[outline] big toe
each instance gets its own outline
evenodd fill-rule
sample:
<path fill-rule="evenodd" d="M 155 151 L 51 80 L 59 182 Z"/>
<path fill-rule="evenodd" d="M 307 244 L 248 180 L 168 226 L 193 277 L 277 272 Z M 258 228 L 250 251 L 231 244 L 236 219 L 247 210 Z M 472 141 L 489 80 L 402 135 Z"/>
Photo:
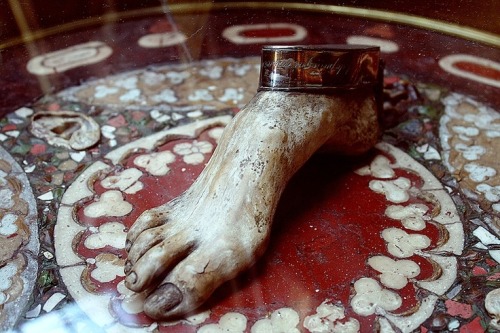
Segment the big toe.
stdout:
<path fill-rule="evenodd" d="M 198 249 L 177 265 L 175 269 L 170 273 L 159 287 L 149 295 L 144 304 L 144 312 L 149 316 L 155 319 L 164 320 L 179 317 L 191 313 L 206 301 L 217 288 L 225 282 L 233 278 L 240 272 L 246 269 L 250 266 L 250 262 L 241 258 L 229 257 L 222 256 L 208 253 Z"/>
<path fill-rule="evenodd" d="M 179 288 L 175 285 L 171 283 L 165 283 L 158 287 L 153 293 L 149 295 L 144 305 L 144 312 L 154 319 L 165 319 L 167 314 L 177 307 L 183 300 L 183 294 Z"/>

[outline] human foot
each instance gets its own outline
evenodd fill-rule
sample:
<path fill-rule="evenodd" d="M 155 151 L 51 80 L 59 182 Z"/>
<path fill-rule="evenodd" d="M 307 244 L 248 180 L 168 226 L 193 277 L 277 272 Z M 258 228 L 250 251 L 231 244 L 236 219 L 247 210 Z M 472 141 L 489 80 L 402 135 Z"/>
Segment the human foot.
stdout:
<path fill-rule="evenodd" d="M 331 91 L 327 94 L 307 89 L 296 91 L 279 91 L 280 86 L 274 81 L 268 92 L 266 80 L 261 80 L 261 90 L 227 127 L 212 158 L 193 185 L 178 198 L 142 214 L 128 233 L 127 245 L 129 256 L 125 269 L 127 287 L 133 291 L 149 293 L 143 308 L 147 315 L 157 319 L 166 319 L 187 314 L 205 302 L 215 289 L 251 266 L 264 251 L 269 240 L 272 219 L 280 196 L 289 179 L 320 147 L 346 152 L 367 150 L 376 142 L 378 135 L 376 106 L 372 87 L 347 90 Z M 301 70 L 338 72 L 346 70 L 331 59 L 326 66 L 323 53 L 304 64 L 297 63 L 272 63 L 273 68 L 270 74 L 265 72 L 267 66 L 263 58 L 263 75 L 280 75 L 280 79 Z M 378 58 L 373 71 L 371 78 L 375 81 Z M 353 77 L 349 76 L 344 80 L 353 81 Z"/>

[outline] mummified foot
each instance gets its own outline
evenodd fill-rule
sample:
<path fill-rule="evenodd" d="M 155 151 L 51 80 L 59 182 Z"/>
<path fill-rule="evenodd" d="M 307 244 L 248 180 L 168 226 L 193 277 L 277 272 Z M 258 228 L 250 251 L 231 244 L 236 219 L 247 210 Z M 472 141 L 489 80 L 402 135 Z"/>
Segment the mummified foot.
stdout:
<path fill-rule="evenodd" d="M 357 89 L 324 95 L 301 92 L 262 91 L 240 112 L 226 129 L 212 158 L 202 173 L 191 187 L 179 197 L 161 206 L 143 213 L 129 231 L 127 243 L 129 257 L 125 268 L 127 287 L 136 292 L 146 291 L 149 295 L 145 301 L 144 312 L 155 319 L 166 319 L 187 314 L 205 302 L 216 288 L 251 266 L 264 251 L 269 239 L 272 219 L 280 196 L 287 182 L 298 169 L 322 146 L 346 152 L 367 150 L 376 142 L 378 135 L 376 107 L 372 89 Z"/>

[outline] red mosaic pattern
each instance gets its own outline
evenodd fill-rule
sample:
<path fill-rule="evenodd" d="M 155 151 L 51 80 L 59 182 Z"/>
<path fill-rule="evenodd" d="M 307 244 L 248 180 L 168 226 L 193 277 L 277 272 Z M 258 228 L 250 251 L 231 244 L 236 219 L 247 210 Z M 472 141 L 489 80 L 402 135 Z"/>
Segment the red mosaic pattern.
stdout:
<path fill-rule="evenodd" d="M 360 175 L 353 172 L 359 167 L 369 164 L 380 151 L 375 151 L 361 160 L 342 160 L 337 157 L 318 156 L 308 163 L 292 180 L 283 196 L 276 216 L 271 245 L 264 256 L 254 268 L 222 286 L 205 306 L 213 313 L 204 324 L 217 322 L 221 316 L 229 312 L 237 312 L 245 315 L 250 325 L 278 308 L 289 307 L 298 312 L 301 318 L 314 313 L 314 309 L 325 300 L 339 301 L 346 306 L 352 296 L 352 284 L 361 277 L 377 278 L 380 273 L 369 267 L 366 262 L 373 255 L 389 255 L 380 233 L 386 228 L 401 228 L 400 221 L 388 218 L 384 213 L 389 203 L 382 194 L 375 193 L 368 186 L 373 177 Z M 170 167 L 170 172 L 164 176 L 153 176 L 145 172 L 139 180 L 144 184 L 144 189 L 134 194 L 124 194 L 124 199 L 134 206 L 132 211 L 124 217 L 108 217 L 90 218 L 83 213 L 84 208 L 95 199 L 83 202 L 76 211 L 77 220 L 83 226 L 98 227 L 108 222 L 117 221 L 129 228 L 142 212 L 168 201 L 182 193 L 193 182 L 204 167 L 204 163 L 193 165 L 187 164 L 178 158 Z M 74 239 L 76 251 L 88 264 L 82 276 L 82 283 L 90 293 L 111 295 L 111 310 L 122 324 L 129 326 L 150 326 L 153 322 L 143 314 L 133 315 L 122 309 L 120 303 L 123 298 L 116 290 L 123 276 L 104 283 L 90 276 L 96 267 L 94 262 L 88 260 L 106 254 L 109 260 L 119 260 L 122 266 L 126 256 L 125 250 L 109 246 L 99 249 L 90 249 L 85 246 L 85 240 L 93 233 L 88 229 Z M 402 289 L 396 291 L 403 300 L 402 306 L 394 312 L 406 316 L 418 309 L 421 296 L 417 293 L 414 284 L 410 282 Z M 102 179 L 125 168 L 136 167 L 133 162 L 134 158 L 146 152 L 136 152 L 117 165 L 111 173 L 102 174 L 91 184 L 97 198 L 107 190 L 101 184 Z M 437 276 L 436 268 L 423 257 L 415 255 L 409 258 L 420 266 L 421 272 L 414 280 L 431 280 Z M 444 240 L 440 229 L 431 222 L 419 233 L 431 238 L 431 249 Z M 345 317 L 358 319 L 364 332 L 373 329 L 375 316 L 360 317 L 348 305 Z M 393 179 L 404 177 L 410 180 L 413 187 L 420 189 L 424 181 L 417 175 L 404 169 L 396 169 Z M 158 147 L 157 152 L 172 150 L 175 145 L 185 142 L 194 142 L 194 139 L 177 139 Z M 423 199 L 412 196 L 405 204 L 425 204 L 431 212 L 439 209 Z M 182 332 L 196 331 L 196 327 L 181 323 L 176 326 Z M 204 131 L 196 140 L 209 142 L 215 146 L 215 141 Z M 160 326 L 162 331 L 172 332 L 173 326 Z M 212 154 L 205 154 L 206 163 Z M 393 161 L 393 157 L 386 154 L 387 158 Z"/>

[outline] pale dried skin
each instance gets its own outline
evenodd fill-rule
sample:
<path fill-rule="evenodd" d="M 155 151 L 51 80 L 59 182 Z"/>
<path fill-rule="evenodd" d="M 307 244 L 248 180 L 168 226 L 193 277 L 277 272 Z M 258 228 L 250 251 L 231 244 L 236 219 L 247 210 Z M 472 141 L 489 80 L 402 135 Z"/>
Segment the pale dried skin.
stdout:
<path fill-rule="evenodd" d="M 378 128 L 375 102 L 371 91 L 339 93 L 331 96 L 315 94 L 278 92 L 259 92 L 227 127 L 213 156 L 202 173 L 191 187 L 179 197 L 163 205 L 143 213 L 134 224 L 128 234 L 129 261 L 126 265 L 126 286 L 135 292 L 149 291 L 150 295 L 145 302 L 145 312 L 153 318 L 164 319 L 187 314 L 202 304 L 218 286 L 250 267 L 265 250 L 269 237 L 271 224 L 277 203 L 286 184 L 296 171 L 322 146 L 324 150 L 348 153 L 361 153 L 373 146 L 378 138 Z M 166 284 L 170 298 L 162 294 Z"/>
<path fill-rule="evenodd" d="M 52 145 L 65 147 L 69 149 L 82 150 L 93 146 L 100 140 L 100 127 L 92 118 L 80 113 L 69 111 L 42 111 L 32 115 L 30 130 L 33 135 L 45 140 Z"/>

